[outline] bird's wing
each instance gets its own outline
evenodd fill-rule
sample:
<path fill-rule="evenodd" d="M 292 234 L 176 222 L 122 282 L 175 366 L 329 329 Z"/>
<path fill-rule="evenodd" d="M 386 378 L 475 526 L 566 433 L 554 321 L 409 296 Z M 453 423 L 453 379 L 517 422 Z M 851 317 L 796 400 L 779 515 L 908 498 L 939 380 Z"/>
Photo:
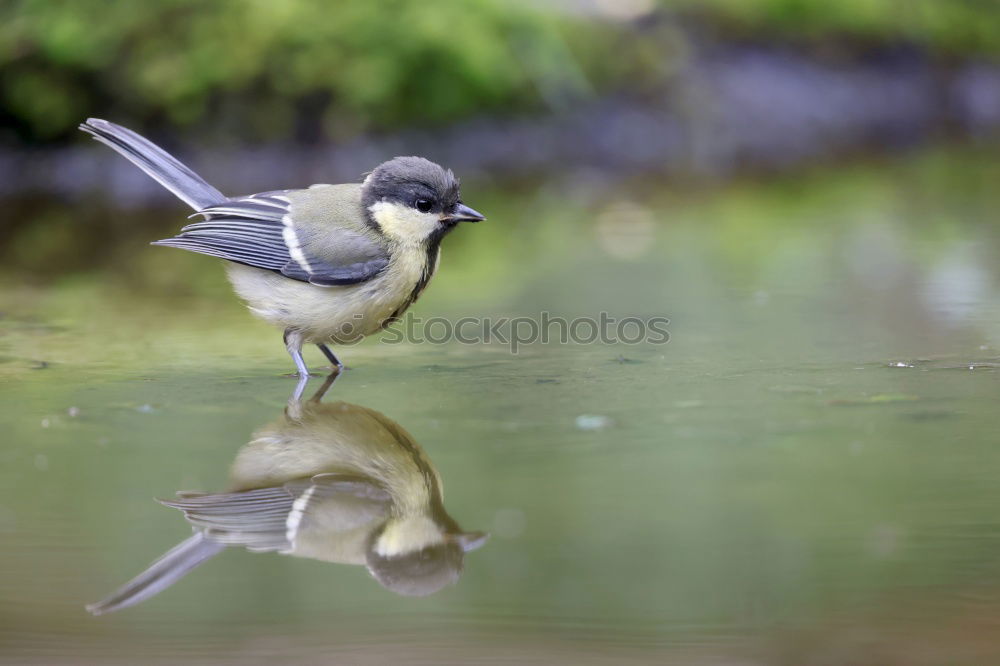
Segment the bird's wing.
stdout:
<path fill-rule="evenodd" d="M 200 530 L 211 540 L 226 545 L 241 546 L 254 551 L 288 551 L 293 544 L 298 530 L 318 522 L 321 528 L 333 531 L 351 529 L 377 515 L 383 515 L 390 501 L 387 493 L 371 481 L 363 478 L 336 474 L 321 474 L 313 477 L 291 481 L 280 486 L 221 494 L 178 493 L 176 500 L 158 500 L 163 504 L 183 511 L 187 521 Z"/>
<path fill-rule="evenodd" d="M 289 278 L 322 286 L 347 285 L 369 280 L 386 267 L 389 261 L 388 252 L 370 237 L 351 228 L 337 225 L 323 225 L 321 243 L 315 241 L 316 228 L 297 228 L 291 214 L 290 189 L 230 199 L 198 211 L 205 219 L 187 226 L 175 237 L 157 241 L 152 244 L 179 248 L 277 272 Z"/>
<path fill-rule="evenodd" d="M 341 535 L 383 521 L 388 516 L 391 498 L 385 490 L 371 481 L 366 479 L 335 474 L 323 474 L 312 477 L 307 487 L 299 494 L 286 523 L 286 538 L 291 549 L 300 545 L 300 534 L 308 543 L 316 534 Z"/>
<path fill-rule="evenodd" d="M 241 492 L 217 494 L 178 493 L 175 500 L 158 500 L 163 504 L 183 511 L 187 521 L 200 530 L 212 541 L 223 544 L 243 546 L 251 550 L 268 551 L 283 550 L 288 545 L 285 536 L 287 518 L 296 497 L 284 487 L 272 487 Z"/>

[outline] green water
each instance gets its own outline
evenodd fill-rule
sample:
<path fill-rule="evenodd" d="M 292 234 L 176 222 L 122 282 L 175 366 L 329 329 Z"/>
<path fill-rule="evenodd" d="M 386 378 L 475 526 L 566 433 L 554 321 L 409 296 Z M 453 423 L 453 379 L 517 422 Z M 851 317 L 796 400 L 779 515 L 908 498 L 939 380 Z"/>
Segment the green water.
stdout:
<path fill-rule="evenodd" d="M 225 552 L 155 598 L 117 614 L 91 618 L 82 606 L 104 596 L 190 532 L 179 513 L 152 501 L 180 490 L 223 490 L 232 459 L 257 428 L 280 418 L 295 384 L 277 332 L 251 319 L 230 295 L 214 260 L 143 244 L 180 221 L 181 209 L 157 210 L 157 226 L 122 233 L 122 245 L 83 268 L 54 275 L 32 270 L 27 239 L 3 279 L 0 334 L 0 661 L 7 663 L 444 663 L 979 664 L 1000 662 L 1000 390 L 1000 235 L 997 228 L 1000 170 L 991 154 L 937 153 L 707 189 L 649 183 L 466 190 L 467 201 L 490 216 L 489 223 L 461 229 L 446 242 L 441 270 L 413 312 L 420 316 L 640 316 L 668 316 L 669 344 L 526 344 L 515 356 L 504 344 L 387 345 L 374 340 L 339 352 L 350 367 L 326 397 L 376 409 L 411 432 L 443 479 L 446 509 L 465 529 L 491 532 L 487 545 L 467 555 L 461 580 L 430 598 L 400 597 L 379 586 L 363 568 L 239 550 Z M 86 222 L 54 203 L 41 222 L 70 247 L 86 247 Z M 319 369 L 322 357 L 312 349 L 306 359 Z"/>

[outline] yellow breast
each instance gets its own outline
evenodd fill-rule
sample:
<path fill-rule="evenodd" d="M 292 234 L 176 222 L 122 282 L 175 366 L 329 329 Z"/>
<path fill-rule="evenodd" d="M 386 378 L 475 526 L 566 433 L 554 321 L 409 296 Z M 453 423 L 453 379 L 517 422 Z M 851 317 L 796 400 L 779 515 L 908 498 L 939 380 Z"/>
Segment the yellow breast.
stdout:
<path fill-rule="evenodd" d="M 426 250 L 417 245 L 401 245 L 393 252 L 391 261 L 384 271 L 369 281 L 354 285 L 323 287 L 291 279 L 274 272 L 234 263 L 227 264 L 228 276 L 236 291 L 255 315 L 283 329 L 291 328 L 302 331 L 307 342 L 331 342 L 344 344 L 354 342 L 383 328 L 391 318 L 400 316 L 417 298 L 436 268 L 436 260 L 430 263 Z"/>

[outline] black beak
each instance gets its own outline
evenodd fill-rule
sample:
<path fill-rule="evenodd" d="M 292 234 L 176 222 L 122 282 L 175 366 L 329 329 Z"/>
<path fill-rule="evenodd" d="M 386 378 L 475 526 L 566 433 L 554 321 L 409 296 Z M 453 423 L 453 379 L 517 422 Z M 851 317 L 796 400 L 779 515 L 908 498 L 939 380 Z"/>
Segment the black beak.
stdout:
<path fill-rule="evenodd" d="M 458 544 L 462 548 L 463 552 L 471 552 L 483 546 L 490 536 L 488 533 L 477 531 L 478 532 L 463 533 L 446 536 L 447 540 Z"/>
<path fill-rule="evenodd" d="M 444 216 L 444 220 L 455 222 L 469 221 L 470 222 L 476 222 L 486 220 L 485 216 L 468 206 L 462 203 L 458 203 L 452 212 Z"/>

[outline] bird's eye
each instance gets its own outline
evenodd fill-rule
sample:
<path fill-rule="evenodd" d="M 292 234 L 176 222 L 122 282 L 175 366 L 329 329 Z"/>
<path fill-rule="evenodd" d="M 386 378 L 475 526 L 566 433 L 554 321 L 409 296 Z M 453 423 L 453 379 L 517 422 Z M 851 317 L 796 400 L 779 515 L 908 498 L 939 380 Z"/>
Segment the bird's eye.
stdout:
<path fill-rule="evenodd" d="M 415 203 L 416 208 L 421 212 L 425 213 L 430 211 L 433 205 L 432 201 L 428 199 L 418 199 Z"/>

